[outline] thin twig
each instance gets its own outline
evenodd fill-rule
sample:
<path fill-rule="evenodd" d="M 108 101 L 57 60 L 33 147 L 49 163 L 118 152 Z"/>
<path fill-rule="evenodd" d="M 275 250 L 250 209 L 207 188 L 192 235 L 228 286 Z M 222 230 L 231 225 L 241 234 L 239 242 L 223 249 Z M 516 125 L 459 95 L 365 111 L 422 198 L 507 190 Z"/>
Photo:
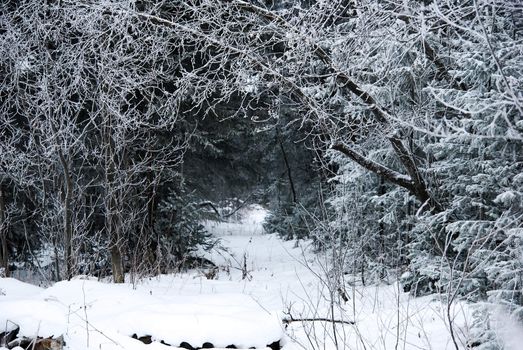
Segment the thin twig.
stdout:
<path fill-rule="evenodd" d="M 350 321 L 337 319 L 329 318 L 295 318 L 291 316 L 287 317 L 289 318 L 283 318 L 282 321 L 284 324 L 288 324 L 294 322 L 326 322 L 337 323 L 354 325 L 355 323 L 354 321 Z"/>

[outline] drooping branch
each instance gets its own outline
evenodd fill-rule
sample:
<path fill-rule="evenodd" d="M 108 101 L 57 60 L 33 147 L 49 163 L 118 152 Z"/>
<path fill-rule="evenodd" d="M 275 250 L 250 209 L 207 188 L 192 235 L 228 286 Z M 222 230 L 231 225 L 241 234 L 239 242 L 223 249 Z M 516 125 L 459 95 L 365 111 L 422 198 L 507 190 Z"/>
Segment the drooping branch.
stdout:
<path fill-rule="evenodd" d="M 380 107 L 375 98 L 353 81 L 349 75 L 338 67 L 332 60 L 329 54 L 315 42 L 311 41 L 312 48 L 314 53 L 326 66 L 330 72 L 336 77 L 337 83 L 363 101 L 368 107 L 377 122 L 392 135 L 387 137 L 396 155 L 409 175 L 412 183 L 406 187 L 406 183 L 401 184 L 391 181 L 405 188 L 406 188 L 413 194 L 423 203 L 429 202 L 432 209 L 438 206 L 428 192 L 427 186 L 411 152 L 406 147 L 393 129 L 390 122 L 391 118 L 386 110 Z M 225 0 L 223 1 L 234 3 L 242 9 L 259 15 L 268 20 L 283 26 L 288 30 L 295 30 L 284 18 L 266 9 L 241 0 Z M 359 164 L 381 176 L 390 173 L 379 169 L 388 169 L 382 166 L 378 167 L 374 166 L 367 162 L 360 163 L 356 160 L 361 158 L 354 156 L 350 156 L 346 153 L 341 151 Z M 395 177 L 393 175 L 385 178 L 390 181 Z M 348 148 L 343 148 L 350 151 L 350 155 L 355 153 Z M 379 174 L 376 170 L 380 170 Z"/>
<path fill-rule="evenodd" d="M 422 40 L 422 44 L 424 52 L 427 58 L 433 63 L 437 70 L 439 74 L 451 84 L 454 89 L 459 90 L 465 91 L 468 89 L 466 84 L 462 81 L 460 79 L 456 79 L 451 76 L 448 69 L 444 63 L 437 55 L 432 47 L 426 40 Z"/>
<path fill-rule="evenodd" d="M 333 145 L 332 144 L 331 148 L 342 153 L 358 164 L 366 169 L 371 171 L 384 178 L 388 181 L 406 189 L 410 191 L 414 191 L 414 183 L 410 177 L 399 173 L 372 160 L 362 155 L 355 151 L 347 145 L 342 143 L 337 143 Z"/>
<path fill-rule="evenodd" d="M 199 207 L 204 207 L 208 206 L 209 207 L 214 211 L 218 218 L 222 216 L 216 207 L 213 202 L 209 201 L 205 201 L 198 204 Z"/>
<path fill-rule="evenodd" d="M 350 76 L 336 65 L 326 51 L 316 43 L 309 41 L 313 52 L 325 65 L 331 75 L 335 76 L 338 84 L 356 96 L 367 105 L 374 118 L 384 129 L 388 139 L 392 146 L 393 150 L 410 177 L 411 185 L 404 184 L 399 186 L 406 188 L 423 203 L 428 202 L 433 209 L 435 201 L 431 198 L 425 182 L 412 154 L 404 144 L 392 126 L 390 120 L 392 119 L 387 111 L 380 107 L 376 99 L 352 80 Z M 133 10 L 132 14 L 155 25 L 182 31 L 232 53 L 244 57 L 261 70 L 266 72 L 280 81 L 315 114 L 318 114 L 316 103 L 291 79 L 286 78 L 281 72 L 271 68 L 266 63 L 251 55 L 246 51 L 236 47 L 197 29 L 151 14 Z M 269 10 L 241 0 L 222 0 L 224 3 L 228 3 L 242 11 L 254 13 L 265 19 L 282 27 L 282 35 L 288 31 L 297 31 L 285 19 Z M 110 15 L 120 13 L 130 13 L 128 9 L 104 8 L 104 13 Z M 387 172 L 376 172 L 379 167 L 363 165 L 369 163 L 358 163 L 381 176 Z M 80 6 L 92 6 L 87 3 Z"/>

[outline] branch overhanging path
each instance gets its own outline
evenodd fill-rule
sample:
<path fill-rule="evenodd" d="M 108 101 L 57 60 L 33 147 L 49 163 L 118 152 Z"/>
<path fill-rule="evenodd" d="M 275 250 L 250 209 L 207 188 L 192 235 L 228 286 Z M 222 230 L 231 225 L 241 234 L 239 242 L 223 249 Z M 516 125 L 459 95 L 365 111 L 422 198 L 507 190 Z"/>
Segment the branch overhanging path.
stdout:
<path fill-rule="evenodd" d="M 350 76 L 334 63 L 330 57 L 317 43 L 307 39 L 312 48 L 314 53 L 325 65 L 332 75 L 336 77 L 336 82 L 341 86 L 357 97 L 368 107 L 376 122 L 384 128 L 386 136 L 395 154 L 406 171 L 408 175 L 394 174 L 390 171 L 375 171 L 386 167 L 381 165 L 369 167 L 369 164 L 378 165 L 378 163 L 368 160 L 349 147 L 346 143 L 334 142 L 331 148 L 339 151 L 364 168 L 375 173 L 390 182 L 404 188 L 417 198 L 424 208 L 428 203 L 428 208 L 438 211 L 442 210 L 439 205 L 430 194 L 426 183 L 412 153 L 408 149 L 399 135 L 399 130 L 395 130 L 390 121 L 392 119 L 387 111 L 380 107 L 376 99 L 352 80 Z M 99 8 L 104 14 L 111 15 L 122 14 L 131 15 L 156 25 L 182 31 L 219 48 L 246 59 L 262 71 L 276 79 L 293 92 L 302 103 L 309 108 L 311 113 L 322 119 L 326 114 L 311 97 L 306 94 L 298 85 L 279 71 L 258 59 L 245 50 L 231 45 L 204 32 L 153 14 L 134 10 L 103 5 Z M 283 33 L 289 31 L 297 35 L 301 34 L 282 17 L 269 10 L 241 0 L 223 0 L 222 3 L 232 6 L 236 6 L 238 10 L 253 13 L 270 22 L 284 27 Z M 73 6 L 78 6 L 86 8 L 95 8 L 93 4 L 67 2 Z"/>

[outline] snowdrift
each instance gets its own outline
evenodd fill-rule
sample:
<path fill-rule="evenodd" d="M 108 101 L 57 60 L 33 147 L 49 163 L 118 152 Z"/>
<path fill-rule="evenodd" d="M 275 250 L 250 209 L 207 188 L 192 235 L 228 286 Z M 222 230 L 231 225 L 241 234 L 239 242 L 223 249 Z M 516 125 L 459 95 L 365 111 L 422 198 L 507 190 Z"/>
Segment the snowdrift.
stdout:
<path fill-rule="evenodd" d="M 4 294 L 0 299 L 0 323 L 4 332 L 20 327 L 20 335 L 29 337 L 57 335 L 63 335 L 67 345 L 72 349 L 86 348 L 94 342 L 102 344 L 104 349 L 137 349 L 145 345 L 136 338 L 147 335 L 158 346 L 166 347 L 159 341 L 176 346 L 183 343 L 200 348 L 205 342 L 221 349 L 233 345 L 239 348 L 265 348 L 270 344 L 279 341 L 284 335 L 279 315 L 264 310 L 249 296 L 242 294 L 215 295 L 205 294 L 190 296 L 164 294 L 155 296 L 153 291 L 135 290 L 128 284 L 119 285 L 102 283 L 91 280 L 77 280 L 60 282 L 45 290 L 11 279 L 0 279 L 0 288 Z"/>

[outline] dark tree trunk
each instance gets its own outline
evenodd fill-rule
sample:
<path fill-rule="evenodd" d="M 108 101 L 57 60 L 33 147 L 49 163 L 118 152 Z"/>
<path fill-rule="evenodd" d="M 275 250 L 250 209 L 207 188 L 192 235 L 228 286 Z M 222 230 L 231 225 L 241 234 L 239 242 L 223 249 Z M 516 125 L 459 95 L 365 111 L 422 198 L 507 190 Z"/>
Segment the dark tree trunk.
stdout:
<path fill-rule="evenodd" d="M 72 191 L 73 183 L 69 169 L 69 162 L 59 149 L 58 153 L 64 174 L 64 190 L 65 194 L 63 198 L 64 214 L 64 242 L 65 254 L 64 258 L 66 266 L 66 277 L 69 281 L 73 276 L 73 271 L 74 267 L 72 249 L 73 226 L 72 221 Z"/>
<path fill-rule="evenodd" d="M 8 231 L 6 219 L 5 208 L 5 201 L 3 189 L 0 185 L 0 241 L 1 245 L 0 254 L 0 267 L 4 268 L 5 275 L 7 278 L 10 274 L 9 270 L 8 243 L 7 237 Z"/>
<path fill-rule="evenodd" d="M 292 197 L 293 203 L 297 203 L 297 196 L 293 179 L 291 169 L 286 152 L 285 151 L 282 141 L 280 139 L 279 143 L 280 147 L 283 157 L 286 169 L 286 172 L 288 177 L 291 190 Z"/>
<path fill-rule="evenodd" d="M 123 261 L 120 246 L 120 224 L 118 218 L 122 215 L 119 211 L 118 201 L 117 197 L 119 192 L 116 188 L 115 178 L 116 170 L 116 160 L 115 147 L 112 132 L 112 117 L 107 114 L 103 132 L 105 152 L 105 227 L 109 240 L 109 248 L 113 278 L 114 283 L 124 283 Z"/>

